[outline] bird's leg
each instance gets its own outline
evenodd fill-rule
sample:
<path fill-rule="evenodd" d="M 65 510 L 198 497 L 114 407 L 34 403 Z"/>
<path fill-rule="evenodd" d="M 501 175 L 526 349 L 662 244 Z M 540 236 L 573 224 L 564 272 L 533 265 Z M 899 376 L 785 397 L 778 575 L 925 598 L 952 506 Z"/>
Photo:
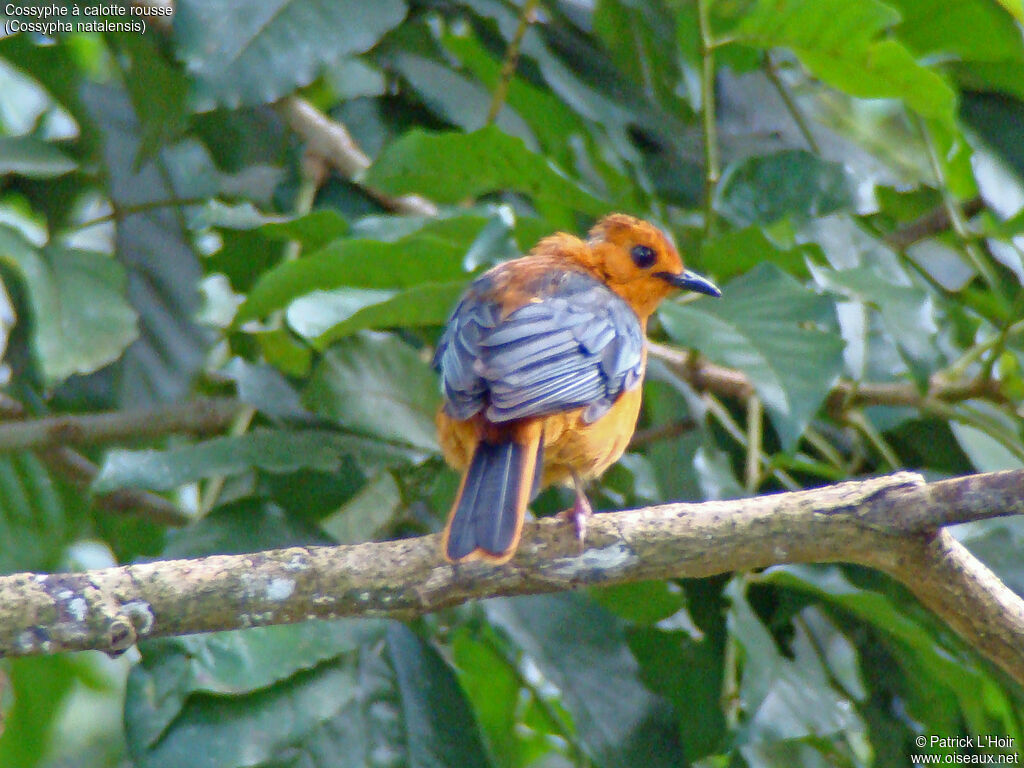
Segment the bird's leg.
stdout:
<path fill-rule="evenodd" d="M 582 553 L 587 527 L 587 518 L 593 514 L 593 509 L 585 493 L 583 479 L 573 470 L 572 475 L 575 491 L 575 499 L 573 507 L 560 514 L 570 521 L 573 525 L 577 541 Z"/>

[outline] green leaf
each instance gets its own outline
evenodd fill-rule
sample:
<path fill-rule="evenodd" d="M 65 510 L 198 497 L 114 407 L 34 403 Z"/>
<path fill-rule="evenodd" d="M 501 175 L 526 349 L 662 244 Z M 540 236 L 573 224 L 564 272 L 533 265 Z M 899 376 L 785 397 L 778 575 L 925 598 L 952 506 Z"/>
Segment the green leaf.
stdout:
<path fill-rule="evenodd" d="M 420 96 L 428 107 L 448 122 L 466 131 L 478 130 L 485 125 L 492 97 L 490 91 L 476 80 L 467 77 L 432 59 L 407 53 L 399 53 L 392 64 Z M 536 141 L 529 126 L 505 103 L 493 122 L 505 133 L 518 137 L 532 148 L 536 149 Z"/>
<path fill-rule="evenodd" d="M 30 136 L 0 136 L 0 174 L 16 174 L 36 178 L 53 178 L 76 170 L 77 164 L 53 144 Z"/>
<path fill-rule="evenodd" d="M 236 322 L 264 316 L 287 305 L 295 299 L 315 291 L 329 291 L 334 288 L 391 289 L 465 278 L 465 255 L 490 220 L 481 216 L 468 215 L 437 220 L 393 242 L 367 238 L 338 240 L 318 251 L 296 260 L 283 263 L 265 272 L 253 287 L 246 301 L 239 309 Z M 320 335 L 322 330 L 305 335 Z"/>
<path fill-rule="evenodd" d="M 823 565 L 807 566 L 775 566 L 758 577 L 758 581 L 814 594 L 881 630 L 887 635 L 911 650 L 917 663 L 932 676 L 954 690 L 972 686 L 982 674 L 977 669 L 965 664 L 944 645 L 929 626 L 921 624 L 902 606 L 883 593 L 858 587 L 847 578 L 840 567 Z M 974 688 L 973 696 L 980 690 L 980 686 Z"/>
<path fill-rule="evenodd" d="M 971 461 L 977 471 L 982 472 L 992 472 L 1013 469 L 1022 469 L 1021 459 L 1011 451 L 1001 442 L 980 429 L 951 420 L 948 424 L 961 448 Z"/>
<path fill-rule="evenodd" d="M 419 192 L 441 203 L 457 203 L 489 193 L 504 190 L 516 191 L 531 197 L 539 204 L 565 206 L 596 215 L 607 213 L 608 204 L 600 200 L 543 157 L 530 151 L 521 139 L 505 134 L 496 126 L 490 125 L 472 133 L 430 133 L 418 128 L 410 131 L 384 149 L 361 180 L 367 186 L 394 195 Z"/>
<path fill-rule="evenodd" d="M 53 243 L 38 250 L 15 230 L 0 225 L 0 258 L 16 267 L 25 282 L 32 311 L 34 350 L 47 385 L 54 385 L 74 374 L 89 373 L 117 359 L 137 334 L 137 316 L 124 298 L 126 274 L 118 263 L 105 254 L 71 249 Z"/>
<path fill-rule="evenodd" d="M 941 359 L 935 340 L 938 332 L 931 296 L 922 289 L 904 282 L 898 284 L 891 274 L 884 274 L 878 265 L 870 264 L 849 269 L 835 270 L 823 268 L 813 270 L 818 282 L 850 299 L 877 309 L 887 332 L 895 343 L 919 386 L 926 387 L 930 376 L 937 368 Z"/>
<path fill-rule="evenodd" d="M 128 272 L 128 296 L 139 316 L 140 338 L 127 349 L 112 371 L 118 377 L 108 396 L 118 395 L 117 405 L 150 403 L 183 397 L 190 390 L 203 363 L 210 337 L 195 323 L 201 267 L 181 211 L 174 201 L 217 194 L 219 176 L 201 145 L 193 141 L 162 149 L 154 159 L 139 165 L 141 131 L 125 90 L 83 81 L 79 89 L 91 123 L 101 131 L 105 189 L 113 205 L 122 212 L 116 227 L 115 256 Z"/>
<path fill-rule="evenodd" d="M 391 473 L 384 471 L 368 483 L 339 509 L 321 522 L 321 528 L 329 534 L 337 542 L 343 544 L 355 544 L 373 540 L 380 537 L 388 525 L 392 523 L 403 503 L 401 489 Z"/>
<path fill-rule="evenodd" d="M 527 742 L 528 735 L 533 735 L 535 741 L 542 742 L 543 734 L 530 734 L 519 728 L 520 712 L 520 679 L 514 665 L 498 651 L 499 643 L 492 628 L 485 626 L 471 633 L 465 626 L 455 632 L 451 642 L 453 660 L 462 686 L 472 706 L 496 765 L 502 768 L 514 768 L 530 764 Z M 540 754 L 546 754 L 550 749 L 541 743 Z M 477 639 L 481 633 L 487 640 Z"/>
<path fill-rule="evenodd" d="M 237 696 L 258 691 L 358 647 L 383 632 L 383 622 L 371 620 L 309 621 L 298 625 L 259 627 L 248 630 L 161 639 L 141 643 L 142 661 L 131 669 L 127 691 L 126 726 L 133 750 L 152 749 L 181 715 L 188 699 L 197 694 Z"/>
<path fill-rule="evenodd" d="M 315 210 L 302 216 L 284 221 L 273 221 L 262 225 L 259 229 L 260 233 L 271 239 L 280 240 L 293 240 L 298 242 L 308 251 L 322 248 L 330 242 L 346 236 L 350 229 L 348 221 L 335 210 L 326 208 Z"/>
<path fill-rule="evenodd" d="M 640 681 L 640 669 L 624 640 L 620 622 L 597 604 L 571 593 L 520 598 L 499 598 L 486 602 L 487 615 L 535 662 L 544 678 L 559 689 L 561 703 L 572 716 L 576 729 L 576 737 L 590 758 L 603 768 L 668 767 L 681 765 L 682 748 L 672 713 L 666 701 L 650 693 Z"/>
<path fill-rule="evenodd" d="M 773 154 L 751 156 L 726 169 L 716 192 L 716 208 L 737 226 L 770 225 L 788 216 L 797 226 L 808 220 L 853 207 L 854 193 L 852 181 L 842 164 L 824 160 L 805 150 L 787 150 Z"/>
<path fill-rule="evenodd" d="M 899 21 L 899 13 L 877 0 L 850 3 L 845 0 L 758 0 L 756 7 L 744 16 L 737 30 L 739 39 L 767 48 L 790 47 L 811 73 L 835 88 L 860 98 L 898 98 L 923 116 L 952 121 L 956 95 L 942 77 L 917 63 L 907 49 L 897 40 L 888 38 L 878 39 L 885 30 Z"/>
<path fill-rule="evenodd" d="M 684 631 L 663 631 L 652 627 L 630 629 L 627 634 L 631 651 L 639 660 L 644 672 L 644 680 L 651 689 L 672 701 L 679 715 L 679 723 L 687 762 L 695 760 L 722 749 L 727 731 L 721 704 L 724 652 L 719 638 L 702 637 L 698 629 L 695 637 Z"/>
<path fill-rule="evenodd" d="M 49 571 L 57 567 L 62 552 L 75 532 L 68 517 L 69 513 L 55 487 L 54 480 L 35 455 L 27 452 L 10 454 L 0 457 L 0 573 L 11 573 L 23 571 Z"/>
<path fill-rule="evenodd" d="M 950 3 L 946 0 L 885 0 L 888 4 L 899 10 L 901 20 L 896 30 L 900 39 L 919 55 L 952 55 L 962 61 L 1005 62 L 1024 60 L 1024 48 L 1019 29 L 1008 6 L 1002 7 L 992 0 L 973 0 L 969 2 Z M 1015 13 L 1021 17 L 1021 7 L 1018 0 Z"/>
<path fill-rule="evenodd" d="M 287 312 L 288 323 L 300 335 L 314 339 L 317 348 L 323 348 L 334 341 L 363 329 L 381 329 L 403 327 L 435 326 L 443 324 L 466 287 L 465 280 L 455 282 L 420 285 L 384 298 L 354 305 L 351 300 L 352 289 L 317 294 L 295 300 Z M 383 294 L 383 292 L 360 292 L 363 299 L 369 294 Z"/>
<path fill-rule="evenodd" d="M 358 768 L 375 762 L 382 754 L 402 765 L 483 767 L 488 765 L 470 710 L 451 670 L 433 649 L 400 624 L 353 620 L 327 623 L 311 622 L 303 625 L 145 643 L 142 661 L 130 674 L 126 708 L 127 740 L 132 757 L 140 768 L 168 768 L 185 764 L 199 768 L 260 768 L 300 764 L 309 768 Z"/>
<path fill-rule="evenodd" d="M 730 632 L 740 645 L 744 654 L 743 673 L 739 691 L 739 705 L 748 716 L 737 737 L 741 743 L 777 742 L 853 732 L 861 735 L 866 729 L 856 713 L 852 702 L 833 688 L 821 656 L 803 627 L 797 625 L 791 647 L 794 658 L 788 658 L 780 653 L 771 634 L 753 611 L 744 594 L 739 580 L 735 580 L 725 591 L 730 599 L 729 624 Z"/>
<path fill-rule="evenodd" d="M 666 581 L 647 581 L 594 588 L 591 592 L 591 597 L 602 606 L 625 620 L 641 624 L 653 624 L 681 612 L 685 614 L 685 596 L 682 591 L 676 584 Z"/>
<path fill-rule="evenodd" d="M 141 141 L 139 147 L 140 161 L 152 158 L 159 149 L 177 139 L 188 128 L 189 112 L 187 105 L 188 82 L 183 72 L 165 57 L 152 36 L 129 33 L 116 36 L 116 44 L 120 50 L 124 51 L 130 61 L 130 75 L 123 79 L 140 125 Z"/>
<path fill-rule="evenodd" d="M 238 107 L 272 102 L 312 81 L 324 66 L 344 56 L 365 51 L 375 45 L 383 34 L 401 22 L 407 12 L 403 0 L 384 0 L 368 5 L 352 0 L 260 0 L 242 5 L 226 0 L 184 0 L 176 6 L 174 23 L 177 51 L 194 80 L 193 99 L 198 111 L 210 110 L 217 106 Z"/>
<path fill-rule="evenodd" d="M 820 250 L 811 245 L 805 245 L 783 250 L 769 240 L 760 227 L 752 226 L 718 235 L 704 242 L 701 249 L 701 266 L 722 282 L 744 273 L 765 262 L 774 264 L 790 274 L 800 278 L 810 277 L 805 261 L 809 257 L 822 259 Z"/>
<path fill-rule="evenodd" d="M 48 744 L 64 709 L 62 703 L 79 682 L 70 654 L 53 656 L 16 658 L 6 661 L 5 678 L 6 694 L 13 699 L 13 706 L 5 707 L 3 733 L 0 737 L 0 765 L 33 768 L 48 756 L 42 745 Z"/>
<path fill-rule="evenodd" d="M 362 434 L 375 435 L 396 443 L 431 452 L 437 452 L 434 418 L 440 398 L 437 380 L 427 364 L 413 348 L 393 336 L 364 332 L 342 340 L 327 350 L 312 376 L 304 396 L 304 403 L 313 411 L 334 420 L 342 426 Z"/>
<path fill-rule="evenodd" d="M 698 349 L 711 360 L 740 369 L 749 376 L 766 407 L 786 452 L 792 450 L 809 421 L 842 371 L 842 340 L 835 331 L 834 311 L 830 300 L 814 293 L 772 265 L 763 265 L 729 284 L 720 302 L 702 301 L 693 305 L 665 303 L 660 310 L 660 317 L 670 337 L 682 345 Z"/>
<path fill-rule="evenodd" d="M 217 438 L 194 444 L 166 450 L 113 450 L 108 453 L 92 485 L 93 492 L 102 493 L 122 488 L 143 488 L 155 490 L 171 490 L 187 483 L 208 477 L 234 475 L 256 468 L 278 473 L 310 468 L 326 471 L 336 470 L 343 456 L 351 455 L 374 464 L 404 463 L 409 453 L 365 438 L 321 430 L 289 431 L 257 428 L 243 435 Z"/>
<path fill-rule="evenodd" d="M 298 546 L 331 545 L 337 543 L 316 526 L 307 522 L 297 515 L 287 514 L 277 503 L 254 496 L 249 496 L 218 506 L 192 525 L 168 531 L 165 544 L 159 554 L 164 559 L 196 558 L 219 554 L 246 554 L 265 550 Z M 341 475 L 347 469 L 343 464 Z"/>

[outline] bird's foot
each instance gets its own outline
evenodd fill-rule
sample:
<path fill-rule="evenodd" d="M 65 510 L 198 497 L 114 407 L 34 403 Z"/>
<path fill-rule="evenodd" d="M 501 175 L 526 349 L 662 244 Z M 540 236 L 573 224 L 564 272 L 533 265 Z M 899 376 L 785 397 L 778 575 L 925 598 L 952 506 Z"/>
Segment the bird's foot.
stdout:
<path fill-rule="evenodd" d="M 562 511 L 559 516 L 572 523 L 580 554 L 584 549 L 584 544 L 587 527 L 587 520 L 593 513 L 592 507 L 586 496 L 582 492 L 577 492 L 574 504 L 570 509 Z"/>

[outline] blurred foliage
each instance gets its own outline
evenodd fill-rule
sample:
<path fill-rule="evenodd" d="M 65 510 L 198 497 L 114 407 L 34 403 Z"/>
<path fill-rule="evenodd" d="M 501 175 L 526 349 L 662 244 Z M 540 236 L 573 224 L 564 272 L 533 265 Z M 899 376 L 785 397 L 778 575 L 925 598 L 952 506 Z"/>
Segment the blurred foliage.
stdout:
<path fill-rule="evenodd" d="M 439 397 L 427 360 L 440 326 L 469 277 L 560 228 L 581 233 L 602 213 L 620 209 L 655 221 L 672 233 L 689 263 L 723 285 L 723 301 L 670 301 L 652 324 L 651 336 L 747 374 L 764 409 L 692 387 L 662 360 L 651 360 L 640 439 L 593 493 L 601 509 L 756 494 L 911 468 L 931 477 L 1023 466 L 1024 440 L 1018 402 L 1024 393 L 1024 51 L 1021 0 L 543 0 L 523 20 L 523 0 L 178 0 L 173 17 L 108 15 L 105 21 L 146 20 L 146 31 L 18 31 L 8 23 L 0 43 L 0 321 L 5 389 L 34 415 L 152 405 L 203 394 L 236 394 L 253 408 L 228 434 L 196 441 L 173 436 L 88 452 L 101 465 L 93 491 L 130 487 L 165 493 L 197 519 L 182 531 L 96 509 L 60 474 L 28 452 L 0 459 L 0 567 L 4 571 L 99 567 L 117 562 L 419 534 L 439 529 L 457 484 L 438 456 L 432 421 Z M 857 766 L 906 766 L 917 737 L 994 734 L 1024 745 L 1024 694 L 887 578 L 856 566 L 779 566 L 754 575 L 588 589 L 578 594 L 483 601 L 413 622 L 343 621 L 152 641 L 118 661 L 94 655 L 4 661 L 0 766 L 32 766 L 362 766 Z M 355 178 L 344 178 L 309 156 L 273 101 L 296 94 L 344 125 L 372 164 Z M 1002 398 L 927 402 L 920 408 L 860 400 L 824 406 L 835 382 L 900 384 L 924 393 L 935 379 L 991 378 Z M 1006 519 L 960 527 L 955 533 L 1015 589 L 1024 589 L 1024 523 Z M 415 193 L 438 205 L 436 216 L 396 213 L 388 200 Z M 538 514 L 558 510 L 568 499 L 555 489 L 537 499 Z M 98 2 L 33 4 L 82 12 Z M 514 70 L 507 51 L 521 33 Z"/>

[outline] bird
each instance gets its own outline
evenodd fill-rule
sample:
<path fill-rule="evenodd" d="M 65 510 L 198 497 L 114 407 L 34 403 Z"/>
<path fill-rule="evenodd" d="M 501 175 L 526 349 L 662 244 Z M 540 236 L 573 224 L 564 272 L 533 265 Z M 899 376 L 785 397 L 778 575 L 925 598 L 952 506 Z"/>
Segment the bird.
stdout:
<path fill-rule="evenodd" d="M 481 560 L 496 564 L 506 563 L 516 553 L 528 504 L 540 489 L 552 484 L 572 484 L 576 492 L 573 507 L 566 512 L 582 549 L 591 506 L 584 489 L 621 457 L 634 432 L 641 405 L 641 389 L 646 367 L 646 331 L 648 320 L 663 299 L 679 288 L 716 297 L 722 294 L 712 281 L 686 268 L 671 240 L 655 225 L 621 212 L 602 216 L 583 239 L 562 231 L 542 239 L 527 255 L 498 264 L 476 278 L 461 296 L 436 346 L 432 365 L 440 375 L 442 402 L 436 417 L 439 444 L 447 463 L 461 473 L 461 481 L 441 538 L 442 556 L 451 563 Z"/>

